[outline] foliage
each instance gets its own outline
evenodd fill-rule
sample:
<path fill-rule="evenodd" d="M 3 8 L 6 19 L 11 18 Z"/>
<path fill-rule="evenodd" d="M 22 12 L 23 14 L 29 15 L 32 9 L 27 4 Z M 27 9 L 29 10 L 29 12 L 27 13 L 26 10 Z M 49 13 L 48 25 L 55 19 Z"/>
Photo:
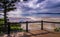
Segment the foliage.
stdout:
<path fill-rule="evenodd" d="M 24 30 L 20 27 L 13 26 L 15 27 L 11 27 L 11 31 L 21 31 Z"/>
<path fill-rule="evenodd" d="M 0 22 L 1 22 L 0 25 L 4 24 L 2 23 L 4 22 L 5 26 L 5 30 L 7 30 L 7 25 L 6 27 L 7 23 L 7 12 L 12 11 L 10 10 L 15 10 L 16 8 L 14 3 L 18 0 L 0 0 L 0 8 L 2 8 L 4 12 L 4 21 L 1 21 Z"/>
<path fill-rule="evenodd" d="M 12 32 L 17 31 L 23 31 L 23 30 L 20 26 L 19 24 L 10 24 L 10 27 L 11 31 L 14 31 Z M 3 33 L 4 31 L 4 19 L 0 19 L 0 33 Z"/>
<path fill-rule="evenodd" d="M 54 31 L 59 32 L 60 32 L 60 28 L 55 28 Z"/>
<path fill-rule="evenodd" d="M 23 31 L 23 30 L 19 24 L 13 24 L 15 25 L 11 24 L 10 27 L 11 27 L 11 31 Z"/>
<path fill-rule="evenodd" d="M 6 12 L 16 9 L 16 7 L 13 7 L 16 5 L 14 3 L 18 0 L 10 0 L 12 1 L 6 0 L 0 0 L 0 8 L 2 8 L 8 11 L 6 11 Z"/>
<path fill-rule="evenodd" d="M 0 21 L 4 21 L 4 19 L 0 19 Z"/>

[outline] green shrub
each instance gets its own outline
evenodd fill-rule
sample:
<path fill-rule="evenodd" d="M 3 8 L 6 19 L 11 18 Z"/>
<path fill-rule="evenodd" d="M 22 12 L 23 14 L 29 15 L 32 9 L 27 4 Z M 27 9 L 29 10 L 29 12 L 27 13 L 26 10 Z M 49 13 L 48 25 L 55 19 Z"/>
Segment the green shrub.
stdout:
<path fill-rule="evenodd" d="M 4 21 L 3 17 L 1 20 L 0 18 L 0 21 Z"/>
<path fill-rule="evenodd" d="M 55 28 L 54 31 L 59 32 L 60 32 L 60 28 Z"/>
<path fill-rule="evenodd" d="M 11 29 L 11 31 L 21 31 L 24 30 L 20 27 L 12 26 Z"/>
<path fill-rule="evenodd" d="M 11 31 L 24 31 L 20 26 L 20 24 L 10 24 L 10 27 Z M 4 26 L 4 19 L 0 19 L 0 33 L 3 32 L 4 28 L 3 30 Z"/>

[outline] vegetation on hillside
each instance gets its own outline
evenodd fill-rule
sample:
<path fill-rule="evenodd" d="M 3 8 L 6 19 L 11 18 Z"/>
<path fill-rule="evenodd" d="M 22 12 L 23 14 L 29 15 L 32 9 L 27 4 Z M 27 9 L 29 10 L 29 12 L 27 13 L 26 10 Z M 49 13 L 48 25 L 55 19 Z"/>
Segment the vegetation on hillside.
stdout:
<path fill-rule="evenodd" d="M 22 31 L 24 31 L 19 24 L 10 24 L 10 32 Z M 0 19 L 0 33 L 4 33 L 4 29 L 5 31 L 4 26 L 4 19 Z"/>
<path fill-rule="evenodd" d="M 59 32 L 60 32 L 60 27 L 56 28 L 55 27 L 54 31 Z"/>

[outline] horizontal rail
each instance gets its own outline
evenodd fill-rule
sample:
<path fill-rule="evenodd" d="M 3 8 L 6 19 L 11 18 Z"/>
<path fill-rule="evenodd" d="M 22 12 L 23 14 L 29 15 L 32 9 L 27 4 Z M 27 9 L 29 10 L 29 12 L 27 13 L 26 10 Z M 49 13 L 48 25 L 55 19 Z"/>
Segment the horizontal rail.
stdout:
<path fill-rule="evenodd" d="M 60 22 L 52 22 L 48 21 L 44 21 L 42 22 L 49 23 L 53 23 L 60 24 Z"/>
<path fill-rule="evenodd" d="M 16 22 L 12 23 L 14 22 L 10 22 L 8 23 L 14 24 L 25 23 L 41 23 L 41 21 L 28 21 L 24 22 Z M 43 21 L 43 23 L 51 23 L 60 24 L 60 22 L 55 22 L 47 21 Z"/>

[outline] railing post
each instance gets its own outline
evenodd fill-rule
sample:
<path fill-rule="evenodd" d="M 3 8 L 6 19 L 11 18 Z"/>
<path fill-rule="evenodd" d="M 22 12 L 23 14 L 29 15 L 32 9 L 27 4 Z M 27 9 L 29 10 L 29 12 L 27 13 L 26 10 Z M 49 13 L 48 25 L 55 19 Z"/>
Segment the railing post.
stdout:
<path fill-rule="evenodd" d="M 43 30 L 43 20 L 41 20 L 41 30 Z"/>
<path fill-rule="evenodd" d="M 19 21 L 19 25 L 21 28 L 21 23 Z"/>
<path fill-rule="evenodd" d="M 8 34 L 7 32 L 8 36 L 6 37 L 13 37 L 11 36 L 10 35 L 10 23 L 8 21 L 7 25 L 8 23 Z"/>
<path fill-rule="evenodd" d="M 26 32 L 28 32 L 28 21 L 26 21 Z"/>

